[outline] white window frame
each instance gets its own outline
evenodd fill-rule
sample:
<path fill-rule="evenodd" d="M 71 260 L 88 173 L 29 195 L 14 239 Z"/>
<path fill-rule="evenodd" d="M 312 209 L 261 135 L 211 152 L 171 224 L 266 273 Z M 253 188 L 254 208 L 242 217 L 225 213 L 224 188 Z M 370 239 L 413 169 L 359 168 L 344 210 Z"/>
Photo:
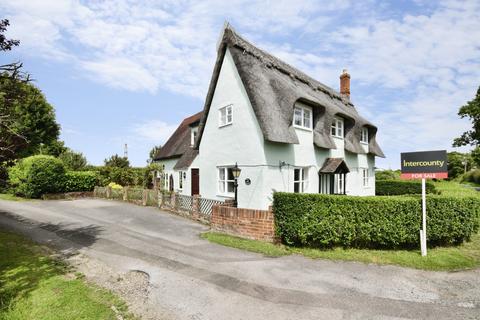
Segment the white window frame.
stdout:
<path fill-rule="evenodd" d="M 362 183 L 363 187 L 367 187 L 366 188 L 370 186 L 370 179 L 369 172 L 368 168 L 361 168 L 362 176 Z"/>
<path fill-rule="evenodd" d="M 195 142 L 196 137 L 198 134 L 198 127 L 193 127 L 195 128 L 191 128 L 191 146 L 193 146 Z"/>
<path fill-rule="evenodd" d="M 164 182 L 165 190 L 169 190 L 169 175 L 168 173 L 164 173 Z"/>
<path fill-rule="evenodd" d="M 344 138 L 344 119 L 337 117 L 335 117 L 332 123 L 331 128 L 331 135 L 334 137 L 342 139 Z"/>
<path fill-rule="evenodd" d="M 295 185 L 298 184 L 298 193 L 306 193 L 308 190 L 309 178 L 308 180 L 309 167 L 302 167 L 298 168 L 294 168 L 293 184 L 293 191 L 296 192 L 295 189 Z M 295 179 L 295 172 L 298 171 L 298 180 Z"/>
<path fill-rule="evenodd" d="M 230 104 L 223 107 L 219 108 L 219 127 L 222 127 L 230 125 L 233 123 L 233 104 Z"/>
<path fill-rule="evenodd" d="M 230 181 L 228 178 L 228 171 L 233 169 L 233 166 L 228 166 L 226 167 L 217 167 L 217 191 L 218 195 L 228 197 L 233 197 L 234 195 L 234 191 L 230 192 L 228 190 L 228 186 L 231 182 L 233 184 L 235 183 L 235 179 L 233 177 Z M 221 171 L 225 172 L 224 173 L 224 179 L 221 179 Z M 221 189 L 220 185 L 223 185 L 223 192 Z"/>
<path fill-rule="evenodd" d="M 184 173 L 183 171 L 179 171 L 179 176 L 178 174 L 179 182 L 178 190 L 183 190 L 184 177 Z"/>
<path fill-rule="evenodd" d="M 313 113 L 311 108 L 302 106 L 295 106 L 294 108 L 293 121 L 293 126 L 297 128 L 309 130 L 311 131 L 313 127 Z M 301 125 L 296 123 L 297 112 L 299 113 Z M 306 119 L 310 120 L 308 124 L 306 124 Z M 308 118 L 305 116 L 308 115 Z"/>
<path fill-rule="evenodd" d="M 368 128 L 364 127 L 363 127 L 361 131 L 361 137 L 360 142 L 363 144 L 368 144 L 369 136 L 368 137 L 369 131 L 368 133 Z"/>
<path fill-rule="evenodd" d="M 335 176 L 334 181 L 336 190 L 333 191 L 337 194 L 344 194 L 344 181 L 345 177 L 344 174 L 335 174 Z"/>

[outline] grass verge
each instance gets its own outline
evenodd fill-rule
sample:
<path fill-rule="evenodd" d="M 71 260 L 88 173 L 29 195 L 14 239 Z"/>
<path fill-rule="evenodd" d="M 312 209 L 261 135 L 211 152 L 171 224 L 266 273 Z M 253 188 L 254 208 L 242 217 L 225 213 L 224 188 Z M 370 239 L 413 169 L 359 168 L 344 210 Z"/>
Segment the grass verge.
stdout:
<path fill-rule="evenodd" d="M 451 247 L 433 248 L 429 249 L 427 257 L 422 257 L 419 250 L 382 250 L 360 249 L 345 249 L 341 248 L 327 249 L 300 248 L 274 244 L 260 241 L 244 239 L 220 233 L 212 232 L 202 233 L 201 237 L 215 243 L 226 246 L 263 254 L 267 256 L 275 257 L 293 254 L 298 254 L 315 259 L 322 259 L 352 261 L 367 263 L 395 265 L 418 269 L 437 271 L 450 271 L 476 268 L 480 266 L 480 234 L 476 235 L 468 242 L 456 247 Z"/>
<path fill-rule="evenodd" d="M 26 201 L 26 199 L 25 198 L 17 197 L 11 194 L 6 194 L 0 193 L 0 200 L 18 201 Z"/>
<path fill-rule="evenodd" d="M 35 319 L 51 320 L 62 319 L 117 319 L 117 314 L 114 309 L 125 319 L 135 319 L 127 310 L 125 303 L 112 293 L 96 286 L 85 282 L 81 276 L 66 276 L 69 270 L 66 265 L 51 257 L 51 252 L 44 247 L 35 244 L 21 236 L 0 230 L 0 320 L 12 320 Z"/>

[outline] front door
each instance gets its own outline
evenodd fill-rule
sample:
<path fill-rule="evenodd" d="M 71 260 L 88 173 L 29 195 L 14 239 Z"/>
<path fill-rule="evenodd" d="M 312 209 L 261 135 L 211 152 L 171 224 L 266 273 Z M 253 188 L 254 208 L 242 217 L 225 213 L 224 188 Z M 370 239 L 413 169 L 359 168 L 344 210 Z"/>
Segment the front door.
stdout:
<path fill-rule="evenodd" d="M 192 167 L 191 172 L 191 195 L 198 195 L 199 193 L 199 170 L 198 168 L 194 169 Z"/>

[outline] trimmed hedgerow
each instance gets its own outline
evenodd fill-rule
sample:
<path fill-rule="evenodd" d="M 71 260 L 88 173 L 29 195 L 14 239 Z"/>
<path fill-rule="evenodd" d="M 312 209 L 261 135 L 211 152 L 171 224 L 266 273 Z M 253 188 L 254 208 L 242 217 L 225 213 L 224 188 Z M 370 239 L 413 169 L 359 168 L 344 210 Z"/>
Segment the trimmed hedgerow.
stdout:
<path fill-rule="evenodd" d="M 422 190 L 420 181 L 415 181 L 393 180 L 376 180 L 375 185 L 375 191 L 376 195 L 402 195 L 417 194 L 421 194 Z M 435 194 L 439 193 L 435 187 L 433 183 L 426 181 L 426 192 L 431 194 Z"/>
<path fill-rule="evenodd" d="M 92 171 L 71 171 L 67 172 L 66 171 L 63 192 L 72 192 L 89 191 L 93 191 L 94 187 L 98 184 L 99 178 L 97 173 Z"/>
<path fill-rule="evenodd" d="M 336 246 L 366 248 L 398 248 L 417 247 L 421 225 L 421 199 L 417 197 L 358 197 L 312 194 L 274 193 L 273 207 L 277 234 L 284 243 L 291 245 L 317 247 L 332 247 Z M 430 245 L 444 245 L 457 244 L 470 238 L 479 228 L 480 206 L 480 198 L 458 198 L 439 196 L 428 196 L 427 201 L 427 237 Z"/>

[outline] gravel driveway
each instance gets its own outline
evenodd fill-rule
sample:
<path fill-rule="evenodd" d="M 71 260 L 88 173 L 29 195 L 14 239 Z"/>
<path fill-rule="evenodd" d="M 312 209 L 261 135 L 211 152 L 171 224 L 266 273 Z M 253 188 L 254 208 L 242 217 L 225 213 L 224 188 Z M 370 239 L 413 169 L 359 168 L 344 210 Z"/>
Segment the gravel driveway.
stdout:
<path fill-rule="evenodd" d="M 276 258 L 266 258 L 261 255 L 215 245 L 199 238 L 201 232 L 207 231 L 208 227 L 153 208 L 141 207 L 126 203 L 104 200 L 85 199 L 72 201 L 42 201 L 20 202 L 0 201 L 0 227 L 26 234 L 36 241 L 53 245 L 69 256 L 71 261 L 89 278 L 120 293 L 129 300 L 133 310 L 147 319 L 480 319 L 480 270 L 457 272 L 428 272 L 389 266 L 368 265 L 359 263 L 313 260 L 295 255 Z"/>

